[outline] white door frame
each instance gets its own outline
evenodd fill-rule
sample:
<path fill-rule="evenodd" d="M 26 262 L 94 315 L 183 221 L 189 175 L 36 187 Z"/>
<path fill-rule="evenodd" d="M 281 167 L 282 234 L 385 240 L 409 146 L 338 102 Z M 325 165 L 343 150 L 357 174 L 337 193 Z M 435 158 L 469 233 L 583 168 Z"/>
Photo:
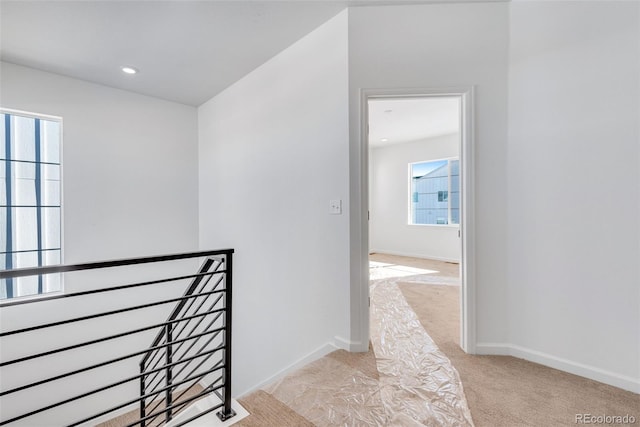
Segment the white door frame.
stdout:
<path fill-rule="evenodd" d="M 364 252 L 359 260 L 362 264 L 359 269 L 363 274 L 363 280 L 354 285 L 360 288 L 351 293 L 360 299 L 359 304 L 352 305 L 353 308 L 359 307 L 361 312 L 353 316 L 358 318 L 361 326 L 360 331 L 363 335 L 356 341 L 368 343 L 369 325 L 369 270 L 368 263 L 369 241 L 368 213 L 369 207 L 369 178 L 368 99 L 392 98 L 396 99 L 450 96 L 458 96 L 461 100 L 461 130 L 460 151 L 461 195 L 461 219 L 460 223 L 461 239 L 461 303 L 461 333 L 460 337 L 461 349 L 470 354 L 475 354 L 476 350 L 475 235 L 474 218 L 474 196 L 475 192 L 474 181 L 475 172 L 474 139 L 474 86 L 461 86 L 459 87 L 407 89 L 360 89 L 360 173 L 361 205 L 359 210 L 362 223 L 360 248 Z"/>

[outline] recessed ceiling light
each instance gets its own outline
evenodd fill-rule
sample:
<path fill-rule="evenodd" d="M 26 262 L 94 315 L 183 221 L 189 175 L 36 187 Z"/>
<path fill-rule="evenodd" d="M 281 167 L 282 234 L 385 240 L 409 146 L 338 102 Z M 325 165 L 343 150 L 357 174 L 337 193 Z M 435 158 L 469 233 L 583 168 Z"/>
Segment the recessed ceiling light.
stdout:
<path fill-rule="evenodd" d="M 381 142 L 386 142 L 389 140 L 387 138 L 383 138 L 382 137 Z"/>
<path fill-rule="evenodd" d="M 136 68 L 129 66 L 122 66 L 121 69 L 121 71 L 127 74 L 133 75 L 138 73 L 138 71 Z"/>
<path fill-rule="evenodd" d="M 392 109 L 388 109 L 383 111 L 386 113 L 390 113 L 394 111 Z"/>

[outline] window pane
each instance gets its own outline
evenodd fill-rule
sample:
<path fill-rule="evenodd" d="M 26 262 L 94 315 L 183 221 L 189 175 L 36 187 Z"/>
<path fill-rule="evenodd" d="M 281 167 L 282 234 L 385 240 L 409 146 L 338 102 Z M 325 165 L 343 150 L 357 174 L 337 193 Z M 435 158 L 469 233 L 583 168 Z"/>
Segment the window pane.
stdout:
<path fill-rule="evenodd" d="M 6 188 L 7 182 L 5 178 L 6 176 L 6 170 L 9 164 L 6 160 L 0 160 L 0 205 L 7 205 L 6 194 Z M 0 157 L 4 157 L 4 146 L 0 146 Z"/>
<path fill-rule="evenodd" d="M 62 290 L 62 285 L 61 287 L 62 282 L 60 272 L 55 274 L 50 274 L 43 276 L 43 292 L 54 292 Z M 59 264 L 59 261 L 55 264 Z"/>
<path fill-rule="evenodd" d="M 60 187 L 59 172 L 60 166 L 54 165 L 42 165 L 43 187 L 43 196 L 42 205 L 49 206 L 58 206 L 61 204 L 60 197 Z"/>
<path fill-rule="evenodd" d="M 439 224 L 443 225 L 448 223 L 449 193 L 449 162 L 445 160 L 417 163 L 411 165 L 412 221 L 415 224 Z"/>
<path fill-rule="evenodd" d="M 28 206 L 36 206 L 36 188 L 35 173 L 36 165 L 32 163 L 27 163 L 13 162 L 13 177 L 15 184 L 15 193 L 13 199 L 13 205 Z"/>
<path fill-rule="evenodd" d="M 0 279 L 0 299 L 6 299 L 7 297 L 6 286 L 7 288 L 7 279 Z"/>
<path fill-rule="evenodd" d="M 61 124 L 50 120 L 6 114 L 0 114 L 0 135 L 2 142 L 0 148 L 0 210 L 0 269 L 34 267 L 40 265 L 52 265 L 61 263 L 61 184 L 60 180 Z M 0 298 L 33 294 L 61 289 L 62 280 L 60 275 L 52 275 L 48 277 L 30 277 L 1 280 L 0 285 Z M 6 286 L 12 286 L 8 291 Z"/>
<path fill-rule="evenodd" d="M 60 208 L 42 208 L 43 216 L 43 240 L 42 238 L 43 249 L 60 248 L 61 246 L 61 227 Z"/>
<path fill-rule="evenodd" d="M 37 249 L 37 208 L 26 208 L 13 208 L 14 242 L 14 246 L 13 250 L 17 251 L 32 250 Z"/>
<path fill-rule="evenodd" d="M 3 114 L 0 114 L 0 159 L 6 159 L 5 146 L 6 148 L 6 139 L 5 122 L 7 115 Z"/>
<path fill-rule="evenodd" d="M 32 276 L 28 277 L 14 278 L 14 285 L 17 291 L 13 296 L 22 296 L 33 295 L 38 294 L 38 289 L 39 281 L 37 276 Z"/>
<path fill-rule="evenodd" d="M 460 223 L 459 210 L 460 209 L 456 209 L 452 208 L 451 211 L 452 224 L 458 224 Z"/>
<path fill-rule="evenodd" d="M 13 140 L 12 149 L 12 158 L 16 160 L 35 161 L 35 120 L 31 118 L 16 116 L 12 116 L 12 124 L 13 128 L 11 130 Z"/>
<path fill-rule="evenodd" d="M 54 274 L 43 275 L 43 291 L 48 292 L 61 291 L 61 279 L 62 273 L 56 273 Z M 54 251 L 43 251 L 43 261 L 44 265 L 56 265 L 61 263 L 61 254 L 59 249 Z"/>
<path fill-rule="evenodd" d="M 6 194 L 6 181 L 4 177 L 0 177 L 0 206 L 5 206 L 7 205 Z"/>
<path fill-rule="evenodd" d="M 7 213 L 8 207 L 0 207 L 0 252 L 7 252 Z M 4 257 L 4 254 L 0 254 L 0 257 Z M 1 269 L 6 269 L 6 265 L 5 267 Z"/>
<path fill-rule="evenodd" d="M 451 192 L 450 196 L 451 218 L 451 224 L 460 224 L 460 181 L 459 160 L 453 160 L 450 162 L 451 168 Z"/>
<path fill-rule="evenodd" d="M 45 250 L 47 251 L 43 251 L 43 264 L 46 265 L 55 265 L 60 264 L 61 260 L 61 251 L 59 250 Z"/>
<path fill-rule="evenodd" d="M 19 252 L 14 254 L 14 268 L 26 268 L 36 266 L 38 265 L 38 251 Z"/>
<path fill-rule="evenodd" d="M 42 120 L 41 123 L 42 128 L 41 161 L 51 163 L 60 163 L 60 123 L 46 120 Z"/>

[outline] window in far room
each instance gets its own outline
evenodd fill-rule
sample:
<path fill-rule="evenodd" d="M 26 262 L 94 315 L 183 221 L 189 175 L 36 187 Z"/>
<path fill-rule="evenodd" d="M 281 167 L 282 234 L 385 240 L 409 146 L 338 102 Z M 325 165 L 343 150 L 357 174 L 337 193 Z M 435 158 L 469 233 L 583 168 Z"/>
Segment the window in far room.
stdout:
<path fill-rule="evenodd" d="M 61 121 L 53 118 L 7 111 L 0 111 L 0 270 L 7 270 L 60 264 L 62 259 L 61 174 Z M 60 275 L 42 275 L 0 280 L 0 300 L 60 291 L 62 287 Z"/>
<path fill-rule="evenodd" d="M 458 158 L 445 159 L 425 162 L 409 163 L 410 181 L 410 224 L 421 225 L 458 225 L 460 220 L 460 196 L 459 163 Z"/>

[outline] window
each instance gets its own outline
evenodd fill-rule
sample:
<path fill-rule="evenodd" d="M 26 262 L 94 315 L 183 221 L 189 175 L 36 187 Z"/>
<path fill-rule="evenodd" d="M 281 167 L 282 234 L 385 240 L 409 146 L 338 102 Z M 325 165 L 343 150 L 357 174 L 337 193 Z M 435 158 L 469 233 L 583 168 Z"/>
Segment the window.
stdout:
<path fill-rule="evenodd" d="M 459 162 L 457 158 L 409 164 L 411 197 L 410 208 L 410 224 L 445 225 L 450 224 L 455 225 L 459 224 L 460 216 L 460 195 Z"/>
<path fill-rule="evenodd" d="M 61 259 L 61 124 L 58 120 L 16 113 L 2 112 L 0 116 L 0 132 L 1 136 L 0 151 L 0 270 L 5 270 L 59 264 Z M 8 279 L 0 279 L 0 299 L 12 298 L 61 290 L 61 279 L 57 274 L 44 276 Z"/>

